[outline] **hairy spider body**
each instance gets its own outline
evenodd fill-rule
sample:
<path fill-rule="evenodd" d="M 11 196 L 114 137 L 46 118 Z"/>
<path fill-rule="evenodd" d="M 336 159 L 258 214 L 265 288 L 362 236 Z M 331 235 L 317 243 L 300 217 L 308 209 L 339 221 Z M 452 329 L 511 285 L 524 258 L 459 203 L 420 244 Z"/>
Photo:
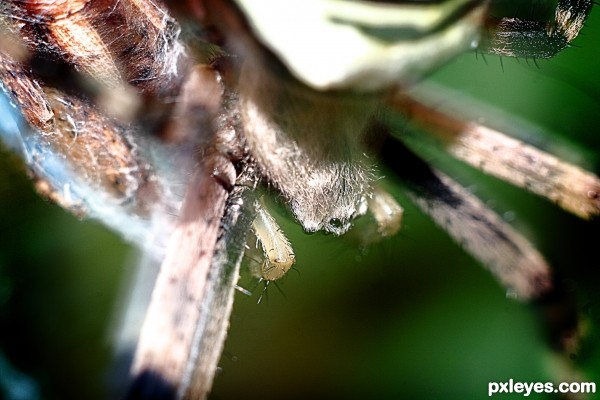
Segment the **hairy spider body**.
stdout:
<path fill-rule="evenodd" d="M 267 179 L 288 199 L 291 210 L 307 232 L 323 230 L 337 234 L 343 234 L 349 229 L 354 218 L 365 213 L 367 208 L 367 200 L 371 195 L 371 185 L 375 177 L 373 163 L 366 153 L 368 125 L 381 102 L 376 97 L 345 94 L 333 94 L 323 96 L 309 88 L 284 80 L 279 81 L 263 75 L 264 67 L 254 67 L 255 62 L 248 60 L 240 77 L 240 111 L 250 149 Z"/>

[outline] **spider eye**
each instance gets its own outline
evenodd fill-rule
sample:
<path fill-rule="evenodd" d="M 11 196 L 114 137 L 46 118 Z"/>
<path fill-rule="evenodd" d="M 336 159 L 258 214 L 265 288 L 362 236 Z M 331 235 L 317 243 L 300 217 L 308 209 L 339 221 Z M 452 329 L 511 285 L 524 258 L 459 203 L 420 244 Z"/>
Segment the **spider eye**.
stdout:
<path fill-rule="evenodd" d="M 344 221 L 342 219 L 338 218 L 331 218 L 328 222 L 325 228 L 327 231 L 336 234 L 338 234 L 338 232 L 342 232 L 340 233 L 346 232 L 349 228 L 350 222 Z"/>

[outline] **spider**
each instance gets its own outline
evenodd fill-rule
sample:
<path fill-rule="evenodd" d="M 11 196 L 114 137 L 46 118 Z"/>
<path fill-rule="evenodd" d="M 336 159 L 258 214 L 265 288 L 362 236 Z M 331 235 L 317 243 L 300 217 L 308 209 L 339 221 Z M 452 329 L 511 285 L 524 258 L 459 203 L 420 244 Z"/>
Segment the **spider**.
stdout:
<path fill-rule="evenodd" d="M 99 218 L 131 239 L 145 243 L 156 259 L 164 259 L 132 369 L 135 377 L 131 397 L 153 392 L 162 398 L 205 396 L 210 388 L 224 338 L 240 256 L 255 211 L 254 229 L 264 248 L 265 261 L 257 275 L 268 282 L 282 277 L 295 259 L 285 237 L 279 233 L 271 237 L 263 232 L 280 232 L 260 202 L 255 201 L 250 190 L 262 186 L 267 193 L 277 193 L 305 231 L 344 235 L 360 217 L 371 211 L 379 236 L 394 235 L 400 227 L 402 208 L 379 184 L 382 166 L 404 180 L 409 198 L 488 268 L 512 296 L 525 300 L 545 298 L 554 289 L 550 270 L 542 255 L 524 238 L 458 183 L 421 160 L 409 140 L 394 138 L 388 110 L 395 109 L 410 117 L 408 124 L 433 132 L 450 155 L 547 198 L 571 212 L 588 219 L 598 214 L 600 185 L 596 176 L 533 147 L 482 126 L 449 117 L 427 102 L 427 93 L 409 92 L 416 81 L 462 52 L 475 48 L 503 56 L 520 56 L 527 59 L 549 58 L 565 48 L 578 34 L 592 6 L 590 1 L 560 1 L 550 23 L 490 17 L 488 2 L 476 0 L 390 3 L 329 1 L 279 5 L 264 2 L 218 1 L 161 4 L 148 1 L 5 1 L 0 7 L 4 38 L 0 46 L 0 77 L 6 95 L 23 114 L 15 119 L 21 131 L 6 126 L 8 142 L 23 153 L 40 192 L 74 213 Z M 308 49 L 291 40 L 305 21 Z M 270 25 L 272 13 L 278 13 L 278 24 Z M 271 266 L 280 263 L 283 269 L 274 273 Z M 187 29 L 180 37 L 179 23 Z"/>

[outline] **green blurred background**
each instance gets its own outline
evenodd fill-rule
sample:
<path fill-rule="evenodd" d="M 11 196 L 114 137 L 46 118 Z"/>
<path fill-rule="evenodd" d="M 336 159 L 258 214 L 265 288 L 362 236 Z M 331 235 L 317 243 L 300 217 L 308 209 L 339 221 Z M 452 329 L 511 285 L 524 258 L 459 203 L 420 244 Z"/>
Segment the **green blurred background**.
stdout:
<path fill-rule="evenodd" d="M 509 299 L 488 273 L 404 198 L 399 184 L 390 176 L 384 183 L 405 206 L 404 228 L 398 236 L 363 249 L 351 236 L 340 238 L 318 234 L 307 236 L 280 212 L 278 217 L 295 247 L 297 266 L 279 285 L 283 294 L 271 286 L 262 304 L 256 304 L 261 288 L 256 289 L 253 298 L 237 293 L 228 337 L 211 398 L 218 399 L 299 397 L 306 394 L 344 398 L 476 399 L 485 398 L 489 381 L 556 381 L 557 359 L 549 349 L 536 308 Z M 107 371 L 112 359 L 110 336 L 122 283 L 133 271 L 131 251 L 122 241 L 94 222 L 82 222 L 36 196 L 15 158 L 0 152 L 0 352 L 15 369 L 35 379 L 43 399 L 106 399 Z M 496 110 L 488 115 L 485 107 L 467 110 L 471 115 L 483 117 L 494 127 L 518 134 L 593 171 L 600 172 L 600 44 L 600 9 L 596 6 L 575 46 L 549 61 L 527 62 L 466 54 L 434 74 L 430 80 L 461 91 Z M 600 384 L 600 325 L 599 223 L 581 221 L 540 199 L 432 153 L 428 157 L 466 185 L 531 239 L 558 272 L 574 296 L 586 322 L 588 338 L 572 361 L 587 374 L 586 379 Z M 245 271 L 239 285 L 251 290 L 256 284 Z M 443 95 L 439 103 L 462 101 Z M 0 374 L 7 376 L 8 367 L 0 362 Z"/>

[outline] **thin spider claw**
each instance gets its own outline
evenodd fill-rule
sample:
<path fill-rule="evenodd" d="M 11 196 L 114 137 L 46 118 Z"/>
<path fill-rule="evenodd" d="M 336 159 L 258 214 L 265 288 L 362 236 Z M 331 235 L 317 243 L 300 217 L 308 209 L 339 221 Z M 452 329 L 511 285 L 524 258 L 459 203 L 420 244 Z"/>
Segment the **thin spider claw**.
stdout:
<path fill-rule="evenodd" d="M 260 278 L 258 283 L 264 282 L 263 290 L 262 290 L 260 295 L 257 301 L 257 304 L 261 304 L 261 303 L 264 297 L 265 298 L 268 300 L 268 288 L 269 284 L 271 281 Z"/>

